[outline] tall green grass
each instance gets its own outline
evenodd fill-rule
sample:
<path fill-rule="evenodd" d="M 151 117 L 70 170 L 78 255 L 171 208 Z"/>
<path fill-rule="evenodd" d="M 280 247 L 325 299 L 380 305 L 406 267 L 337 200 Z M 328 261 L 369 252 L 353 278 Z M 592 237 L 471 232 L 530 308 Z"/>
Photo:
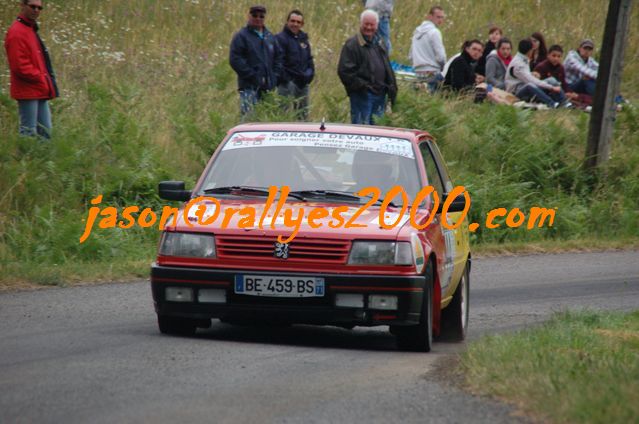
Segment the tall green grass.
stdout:
<path fill-rule="evenodd" d="M 40 31 L 52 54 L 63 96 L 53 102 L 54 134 L 51 144 L 17 137 L 17 108 L 8 91 L 8 68 L 3 54 L 0 60 L 0 280 L 62 281 L 86 264 L 104 263 L 103 269 L 126 269 L 125 263 L 141 264 L 152 259 L 158 230 L 96 230 L 84 244 L 78 244 L 90 198 L 104 194 L 104 204 L 160 207 L 156 191 L 158 180 L 179 179 L 192 185 L 226 131 L 240 121 L 235 75 L 228 64 L 228 47 L 232 34 L 244 24 L 249 1 L 143 0 L 133 3 L 121 0 L 46 0 Z M 424 95 L 402 85 L 399 101 L 387 124 L 426 129 L 436 135 L 457 182 L 470 188 L 474 204 L 471 219 L 479 222 L 488 210 L 499 206 L 527 208 L 533 205 L 558 208 L 554 227 L 532 231 L 505 229 L 487 231 L 480 229 L 472 238 L 481 243 L 579 239 L 583 237 L 613 239 L 639 236 L 639 145 L 637 109 L 628 108 L 619 115 L 607 175 L 594 186 L 581 169 L 588 116 L 579 112 L 533 113 L 495 105 L 474 105 L 470 100 Z M 583 37 L 602 38 L 606 0 L 556 2 L 533 0 L 519 2 L 483 1 L 474 2 L 442 1 L 449 18 L 441 30 L 450 56 L 465 38 L 484 37 L 490 24 L 497 23 L 515 40 L 541 29 L 550 42 L 573 46 Z M 268 2 L 267 26 L 279 32 L 289 9 L 299 6 L 305 13 L 318 73 L 311 90 L 311 119 L 348 123 L 348 100 L 335 72 L 342 42 L 356 31 L 361 2 L 347 0 L 304 0 L 297 2 Z M 403 0 L 397 4 L 392 23 L 394 58 L 404 62 L 414 27 L 422 20 L 428 6 L 418 0 Z M 630 26 L 622 91 L 636 104 L 639 85 L 639 32 L 636 25 Z M 268 121 L 291 120 L 274 98 L 260 107 L 255 119 Z M 15 0 L 0 0 L 0 26 L 7 29 L 17 13 Z M 635 6 L 631 22 L 636 22 L 639 12 Z M 100 266 L 89 267 L 99 274 Z"/>
<path fill-rule="evenodd" d="M 489 336 L 471 344 L 460 360 L 466 375 L 468 387 L 478 393 L 491 395 L 514 403 L 526 412 L 549 422 L 608 423 L 625 423 L 636 422 L 639 415 L 639 403 L 636 398 L 639 388 L 639 310 L 629 314 L 584 312 L 556 314 L 550 321 L 539 327 L 512 334 Z"/>

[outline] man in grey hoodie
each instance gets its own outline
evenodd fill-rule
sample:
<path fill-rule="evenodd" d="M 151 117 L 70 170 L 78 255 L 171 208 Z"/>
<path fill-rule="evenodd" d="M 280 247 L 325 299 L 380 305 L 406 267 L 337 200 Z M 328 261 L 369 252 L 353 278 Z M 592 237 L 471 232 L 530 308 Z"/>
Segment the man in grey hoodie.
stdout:
<path fill-rule="evenodd" d="M 530 70 L 529 63 L 532 56 L 532 42 L 527 38 L 519 41 L 518 52 L 514 57 L 507 68 L 505 82 L 506 90 L 520 99 L 528 102 L 535 101 L 543 103 L 550 108 L 557 108 L 561 103 L 565 101 L 565 95 L 561 87 L 554 86 L 533 76 Z"/>
<path fill-rule="evenodd" d="M 445 19 L 445 13 L 441 6 L 433 6 L 430 10 L 425 20 L 415 29 L 412 40 L 409 56 L 416 73 L 427 83 L 431 92 L 436 90 L 437 86 L 443 79 L 441 72 L 446 62 L 446 54 L 442 39 L 442 35 L 438 27 L 442 25 Z"/>

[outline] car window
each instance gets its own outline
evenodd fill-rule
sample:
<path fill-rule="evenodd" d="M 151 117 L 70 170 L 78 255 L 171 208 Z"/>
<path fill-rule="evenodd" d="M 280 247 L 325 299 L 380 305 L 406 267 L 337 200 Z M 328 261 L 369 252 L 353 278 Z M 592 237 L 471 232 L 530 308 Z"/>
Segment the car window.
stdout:
<path fill-rule="evenodd" d="M 428 142 L 422 142 L 419 146 L 422 158 L 426 172 L 429 185 L 433 186 L 439 197 L 441 199 L 444 192 L 444 186 L 438 170 L 437 165 L 434 159 L 431 151 L 428 146 Z"/>
<path fill-rule="evenodd" d="M 454 188 L 453 184 L 450 178 L 446 164 L 436 143 L 433 142 L 429 144 L 431 151 L 440 171 L 440 175 L 442 179 L 443 187 L 446 193 L 450 193 Z"/>
<path fill-rule="evenodd" d="M 361 142 L 348 137 L 365 137 L 348 134 L 297 133 L 293 136 L 283 136 L 274 132 L 260 132 L 259 134 L 243 133 L 233 135 L 222 148 L 208 172 L 201 189 L 240 185 L 267 187 L 273 185 L 279 186 L 288 185 L 292 191 L 307 190 L 330 190 L 354 192 L 369 186 L 379 187 L 383 194 L 395 185 L 402 186 L 411 200 L 421 188 L 416 158 L 410 140 L 381 137 L 372 137 Z"/>

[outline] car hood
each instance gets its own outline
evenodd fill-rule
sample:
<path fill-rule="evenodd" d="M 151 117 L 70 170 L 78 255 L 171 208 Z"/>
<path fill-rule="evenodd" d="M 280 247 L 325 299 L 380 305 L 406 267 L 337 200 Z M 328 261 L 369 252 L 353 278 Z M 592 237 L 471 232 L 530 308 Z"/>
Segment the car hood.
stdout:
<path fill-rule="evenodd" d="M 409 208 L 400 218 L 401 208 L 388 207 L 385 213 L 385 224 L 390 225 L 398 223 L 388 230 L 381 226 L 379 221 L 380 205 L 366 207 L 355 203 L 315 202 L 284 202 L 276 219 L 274 218 L 278 203 L 273 203 L 267 210 L 265 200 L 231 199 L 221 199 L 216 202 L 205 200 L 190 203 L 180 210 L 176 225 L 167 225 L 166 229 L 170 231 L 203 232 L 219 234 L 280 235 L 285 238 L 296 232 L 296 237 L 308 237 L 354 239 L 360 238 L 397 239 L 404 228 L 411 228 L 409 222 Z M 329 216 L 312 220 L 314 225 L 309 222 L 311 210 L 325 209 Z M 416 216 L 416 222 L 420 223 L 428 217 L 428 211 L 420 209 Z"/>

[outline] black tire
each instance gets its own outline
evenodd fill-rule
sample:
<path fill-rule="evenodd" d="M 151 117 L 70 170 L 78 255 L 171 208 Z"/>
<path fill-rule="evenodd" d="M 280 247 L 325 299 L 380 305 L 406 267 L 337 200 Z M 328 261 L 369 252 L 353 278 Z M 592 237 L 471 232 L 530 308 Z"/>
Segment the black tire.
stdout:
<path fill-rule="evenodd" d="M 190 336 L 194 335 L 197 327 L 197 321 L 185 318 L 174 317 L 166 316 L 162 316 L 158 315 L 158 325 L 159 331 L 163 334 L 167 334 L 185 336 Z"/>
<path fill-rule="evenodd" d="M 442 310 L 442 328 L 441 335 L 442 339 L 454 341 L 462 341 L 466 338 L 468 324 L 469 312 L 469 274 L 468 265 L 466 265 L 450 304 Z"/>
<path fill-rule="evenodd" d="M 433 335 L 433 309 L 432 305 L 433 299 L 433 266 L 431 261 L 429 261 L 425 272 L 426 282 L 425 280 L 424 295 L 420 319 L 420 324 L 412 326 L 398 326 L 393 328 L 393 334 L 395 334 L 397 347 L 401 350 L 410 351 L 428 352 L 432 349 Z"/>

